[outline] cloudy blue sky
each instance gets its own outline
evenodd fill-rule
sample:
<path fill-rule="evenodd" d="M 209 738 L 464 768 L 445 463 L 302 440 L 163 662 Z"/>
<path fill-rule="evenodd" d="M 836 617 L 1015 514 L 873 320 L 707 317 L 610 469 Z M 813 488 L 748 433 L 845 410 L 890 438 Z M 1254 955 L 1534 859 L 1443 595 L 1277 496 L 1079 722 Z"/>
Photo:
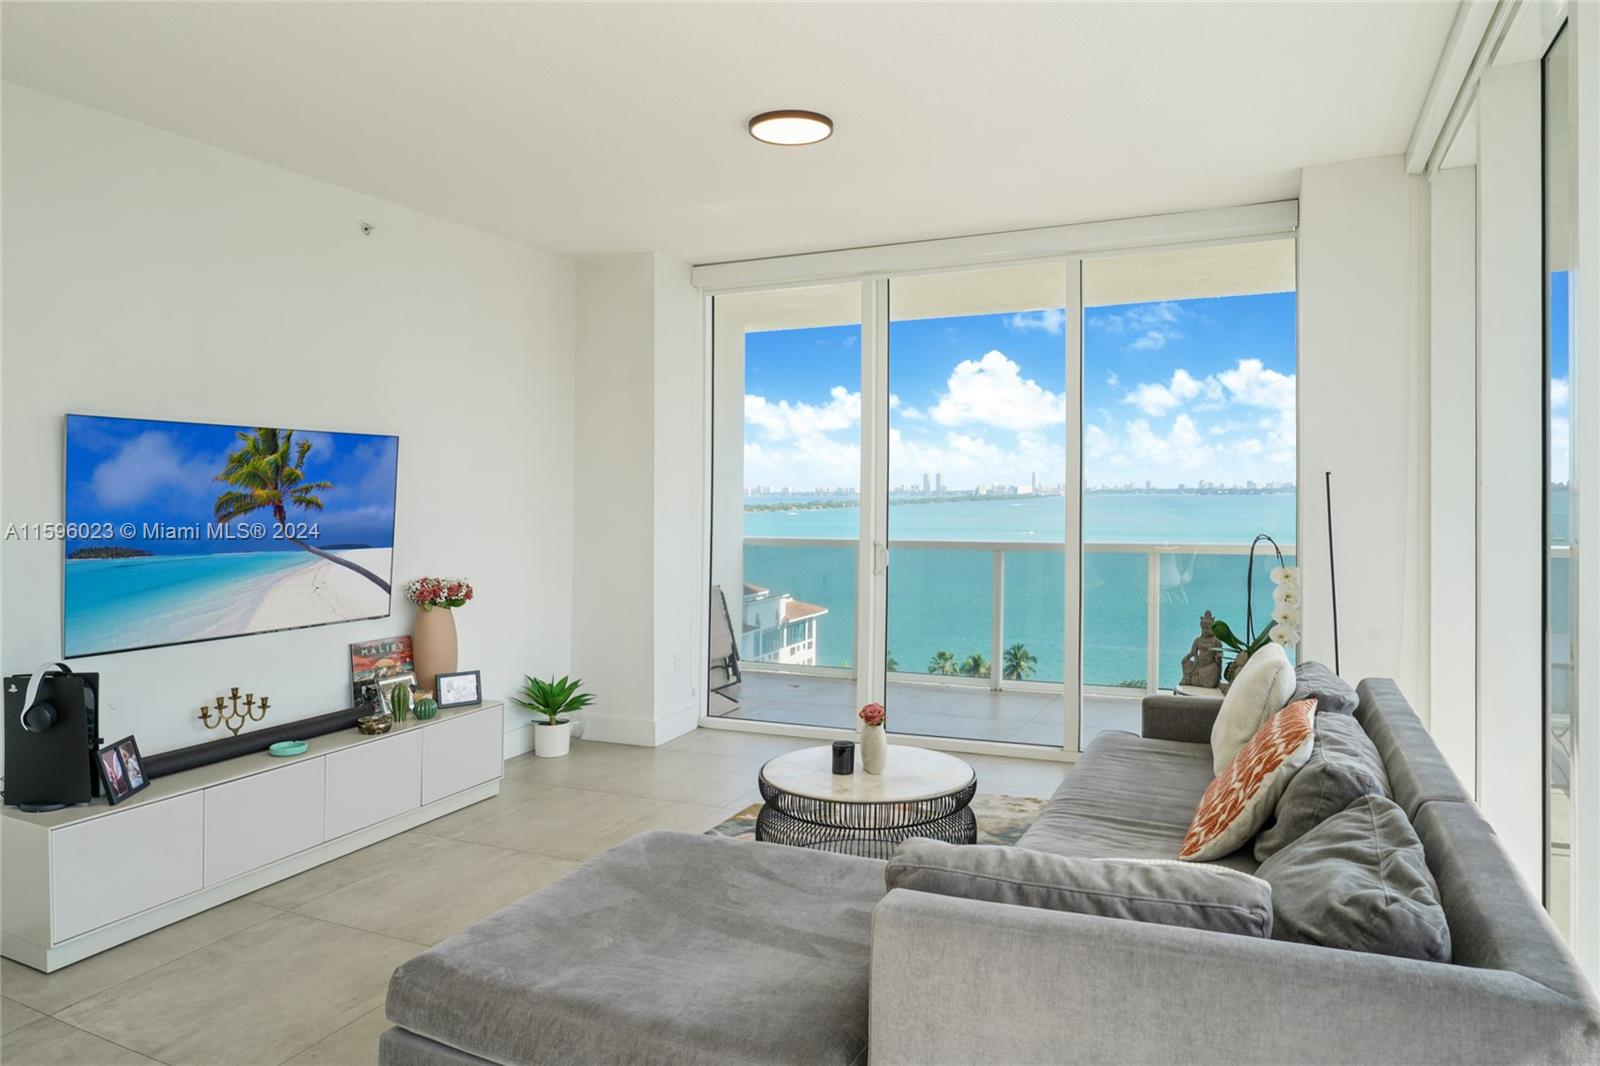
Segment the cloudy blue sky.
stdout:
<path fill-rule="evenodd" d="M 1086 315 L 1083 403 L 1085 481 L 1091 486 L 1130 482 L 1168 487 L 1204 479 L 1228 483 L 1294 480 L 1295 300 L 1293 292 L 1093 308 Z M 1046 485 L 1064 481 L 1066 404 L 1080 402 L 1065 389 L 1065 318 L 1059 309 L 1026 314 L 972 316 L 895 322 L 890 332 L 891 482 L 920 484 L 923 474 L 943 474 L 946 487 L 960 490 L 983 484 L 1029 485 L 1035 472 Z M 746 485 L 855 486 L 859 483 L 860 379 L 857 326 L 750 333 L 746 339 Z"/>
<path fill-rule="evenodd" d="M 241 427 L 204 424 L 68 415 L 66 442 L 66 521 L 70 523 L 201 524 L 212 523 L 215 498 L 229 486 L 216 481 Z M 378 547 L 392 547 L 398 439 L 390 436 L 297 431 L 296 438 L 313 442 L 304 466 L 307 481 L 330 481 L 333 487 L 320 493 L 325 509 L 319 512 L 291 509 L 290 521 L 317 523 L 322 544 L 354 543 Z M 187 542 L 182 544 L 117 537 L 114 543 L 162 552 L 193 553 L 251 550 L 292 550 L 286 542 Z M 245 519 L 272 524 L 274 516 L 265 509 Z M 86 544 L 75 539 L 66 545 L 69 551 Z"/>

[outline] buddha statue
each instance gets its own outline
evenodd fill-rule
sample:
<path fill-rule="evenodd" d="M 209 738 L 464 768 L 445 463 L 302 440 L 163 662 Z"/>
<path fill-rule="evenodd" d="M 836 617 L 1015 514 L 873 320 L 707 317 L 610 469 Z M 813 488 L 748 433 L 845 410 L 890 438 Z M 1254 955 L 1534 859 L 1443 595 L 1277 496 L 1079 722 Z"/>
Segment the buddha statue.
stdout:
<path fill-rule="evenodd" d="M 1213 633 L 1214 617 L 1208 609 L 1200 618 L 1200 634 L 1193 642 L 1189 651 L 1182 659 L 1181 685 L 1215 689 L 1220 685 L 1222 668 L 1222 643 Z"/>

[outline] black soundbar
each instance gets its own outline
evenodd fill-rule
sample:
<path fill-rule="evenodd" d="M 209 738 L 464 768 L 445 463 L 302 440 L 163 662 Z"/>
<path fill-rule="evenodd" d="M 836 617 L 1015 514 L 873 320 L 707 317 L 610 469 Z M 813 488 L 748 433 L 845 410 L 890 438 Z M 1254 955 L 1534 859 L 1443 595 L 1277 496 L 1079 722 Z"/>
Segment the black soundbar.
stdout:
<path fill-rule="evenodd" d="M 189 747 L 143 756 L 147 775 L 153 779 L 264 750 L 278 741 L 307 739 L 355 727 L 356 721 L 365 713 L 351 708 L 249 732 Z"/>

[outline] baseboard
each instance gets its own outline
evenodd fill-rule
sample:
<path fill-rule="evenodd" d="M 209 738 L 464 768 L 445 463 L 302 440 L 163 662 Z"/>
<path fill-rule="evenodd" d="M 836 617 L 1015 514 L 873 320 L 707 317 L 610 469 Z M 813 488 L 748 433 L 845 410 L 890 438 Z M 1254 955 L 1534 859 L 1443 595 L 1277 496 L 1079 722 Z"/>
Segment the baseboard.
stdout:
<path fill-rule="evenodd" d="M 530 723 L 520 727 L 509 730 L 504 734 L 503 757 L 509 759 L 532 751 L 534 747 L 534 725 Z"/>
<path fill-rule="evenodd" d="M 586 724 L 582 740 L 650 747 L 656 746 L 654 720 L 617 716 L 586 713 Z"/>
<path fill-rule="evenodd" d="M 698 727 L 699 708 L 692 704 L 655 719 L 647 719 L 586 713 L 586 723 L 582 740 L 625 744 L 655 748 Z"/>
<path fill-rule="evenodd" d="M 658 746 L 693 731 L 698 728 L 700 709 L 696 704 L 690 704 L 655 720 L 654 742 Z"/>

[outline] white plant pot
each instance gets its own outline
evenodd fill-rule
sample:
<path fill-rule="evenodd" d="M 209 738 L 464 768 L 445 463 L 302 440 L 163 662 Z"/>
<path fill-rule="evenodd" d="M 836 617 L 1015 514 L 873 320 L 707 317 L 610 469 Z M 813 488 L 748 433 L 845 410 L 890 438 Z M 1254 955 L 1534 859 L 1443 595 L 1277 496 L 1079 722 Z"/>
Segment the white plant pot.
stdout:
<path fill-rule="evenodd" d="M 566 719 L 559 719 L 555 725 L 537 721 L 534 725 L 534 750 L 536 757 L 547 758 L 565 757 L 569 754 L 571 737 L 571 722 Z"/>

